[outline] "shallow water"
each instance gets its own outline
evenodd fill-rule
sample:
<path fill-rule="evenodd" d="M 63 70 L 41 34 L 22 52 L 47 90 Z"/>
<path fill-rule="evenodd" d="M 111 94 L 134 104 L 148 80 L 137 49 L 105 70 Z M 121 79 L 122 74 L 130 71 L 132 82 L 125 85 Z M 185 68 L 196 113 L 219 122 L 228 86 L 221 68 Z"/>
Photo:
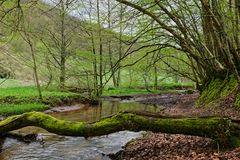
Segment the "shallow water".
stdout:
<path fill-rule="evenodd" d="M 114 153 L 118 152 L 121 148 L 123 146 L 129 141 L 134 138 L 141 137 L 141 133 L 137 133 L 125 131 L 115 133 L 105 136 L 95 137 L 86 139 L 82 137 L 63 137 L 55 136 L 57 137 L 48 138 L 46 142 L 42 144 L 38 142 L 34 142 L 29 144 L 23 143 L 12 139 L 6 138 L 4 143 L 2 147 L 3 151 L 0 154 L 0 159 L 3 160 L 109 160 L 107 154 Z"/>
<path fill-rule="evenodd" d="M 112 115 L 121 111 L 141 111 L 158 112 L 162 110 L 163 108 L 163 106 L 151 105 L 140 104 L 140 103 L 128 101 L 104 101 L 99 104 L 100 105 L 94 106 L 87 106 L 82 108 L 78 110 L 68 112 L 58 113 L 51 113 L 51 115 L 59 119 L 61 119 L 73 121 L 77 121 L 94 122 L 98 121 L 103 118 L 108 116 Z"/>
<path fill-rule="evenodd" d="M 27 127 L 20 131 L 25 132 L 35 132 L 40 133 L 44 140 L 45 143 L 35 142 L 28 144 L 12 139 L 8 138 L 0 140 L 0 146 L 2 150 L 0 153 L 0 160 L 108 160 L 109 158 L 107 154 L 119 152 L 123 146 L 133 138 L 141 137 L 143 135 L 139 132 L 133 132 L 125 131 L 119 132 L 104 136 L 90 138 L 86 139 L 82 137 L 75 137 L 61 136 L 50 134 L 43 130 L 38 128 L 32 127 Z M 64 113 L 52 113 L 51 115 L 60 119 L 75 121 L 95 122 L 107 116 L 112 115 L 120 111 L 134 110 L 141 111 L 145 111 L 158 112 L 163 108 L 160 106 L 153 106 L 145 105 L 134 102 L 126 102 L 108 101 L 104 101 L 97 106 L 86 106 L 78 110 Z"/>

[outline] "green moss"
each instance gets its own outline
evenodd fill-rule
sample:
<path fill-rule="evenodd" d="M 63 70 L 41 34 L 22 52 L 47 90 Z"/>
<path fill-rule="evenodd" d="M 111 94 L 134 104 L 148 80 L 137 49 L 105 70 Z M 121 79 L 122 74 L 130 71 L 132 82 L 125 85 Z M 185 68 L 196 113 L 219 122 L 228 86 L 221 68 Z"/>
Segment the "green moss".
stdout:
<path fill-rule="evenodd" d="M 228 142 L 230 135 L 230 129 L 235 129 L 230 127 L 230 121 L 225 118 L 195 118 L 173 119 L 167 119 L 149 118 L 132 114 L 121 113 L 109 118 L 100 121 L 92 124 L 88 124 L 83 122 L 71 122 L 57 119 L 43 113 L 35 112 L 30 112 L 17 116 L 11 117 L 7 119 L 0 122 L 0 134 L 3 134 L 13 130 L 28 126 L 36 126 L 41 127 L 45 129 L 50 132 L 62 135 L 75 136 L 84 136 L 84 137 L 105 135 L 111 133 L 124 130 L 137 131 L 143 130 L 157 132 L 179 134 L 184 134 L 193 135 L 212 138 L 213 139 L 222 145 L 226 144 Z"/>
<path fill-rule="evenodd" d="M 221 88 L 223 81 L 220 79 L 213 79 L 209 84 L 206 89 L 205 88 L 201 95 L 198 101 L 196 102 L 199 104 L 203 104 L 201 103 L 207 104 L 218 98 L 221 90 Z"/>
<path fill-rule="evenodd" d="M 31 113 L 26 113 L 28 120 L 32 122 L 31 124 L 34 125 L 36 125 L 45 129 L 49 131 L 50 132 L 56 133 L 56 132 L 61 135 L 72 135 L 70 136 L 79 135 L 84 135 L 86 131 L 86 124 L 83 122 L 73 122 L 62 120 L 60 120 L 46 114 L 35 112 L 29 112 Z"/>
<path fill-rule="evenodd" d="M 230 146 L 234 148 L 236 148 L 240 147 L 240 137 L 236 137 L 234 136 L 230 138 Z"/>
<path fill-rule="evenodd" d="M 229 78 L 227 78 L 224 80 L 217 78 L 212 80 L 208 85 L 203 91 L 200 96 L 197 102 L 196 101 L 197 105 L 202 105 L 209 106 L 216 102 L 217 102 L 218 99 L 224 98 L 231 95 L 238 87 L 238 82 L 235 76 L 234 75 L 230 75 Z M 235 105 L 240 106 L 240 101 L 238 102 L 236 102 Z"/>
<path fill-rule="evenodd" d="M 92 132 L 89 133 L 88 136 L 93 136 L 91 135 L 95 133 L 93 132 L 95 132 L 101 135 L 104 135 L 104 133 L 108 133 L 106 134 L 112 133 L 118 130 L 119 130 L 119 126 L 121 126 L 120 122 L 121 124 L 121 121 L 116 117 L 114 117 L 110 119 L 106 119 L 96 123 L 92 125 L 92 129 L 91 127 Z"/>
<path fill-rule="evenodd" d="M 222 144 L 227 144 L 229 136 L 230 136 L 230 122 L 228 119 L 220 118 L 194 118 L 172 119 L 160 119 L 150 118 L 150 119 L 132 114 L 119 114 L 117 117 L 121 120 L 121 124 L 125 124 L 125 126 L 129 129 L 133 131 L 147 130 L 148 131 L 159 132 L 177 134 L 188 134 L 205 137 L 209 137 Z"/>
<path fill-rule="evenodd" d="M 240 109 L 240 95 L 239 93 L 236 97 L 234 105 L 237 109 Z"/>
<path fill-rule="evenodd" d="M 238 86 L 238 82 L 235 76 L 233 75 L 231 75 L 225 84 L 225 85 L 222 91 L 221 92 L 221 97 L 225 97 L 230 95 Z"/>

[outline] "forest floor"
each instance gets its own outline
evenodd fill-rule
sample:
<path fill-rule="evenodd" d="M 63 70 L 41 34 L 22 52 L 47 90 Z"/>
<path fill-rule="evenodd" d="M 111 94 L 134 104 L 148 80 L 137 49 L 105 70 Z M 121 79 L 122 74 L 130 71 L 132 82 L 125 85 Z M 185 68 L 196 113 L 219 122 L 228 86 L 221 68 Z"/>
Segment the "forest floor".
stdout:
<path fill-rule="evenodd" d="M 123 151 L 121 151 L 114 155 L 110 155 L 111 158 L 117 160 L 181 160 L 240 160 L 240 148 L 233 149 L 227 150 L 221 150 L 211 139 L 193 136 L 182 135 L 174 134 L 170 134 L 156 133 L 148 132 L 143 138 L 137 139 L 131 142 L 125 146 Z M 170 94 L 151 95 L 147 95 L 139 97 L 135 97 L 140 103 L 156 105 L 162 105 L 167 108 L 160 113 L 161 115 L 177 117 L 199 117 L 218 116 L 229 117 L 233 119 L 240 119 L 240 111 L 232 107 L 228 107 L 225 105 L 220 106 L 202 107 L 198 107 L 194 104 L 199 95 L 198 93 L 190 94 L 176 94 L 168 93 Z"/>
<path fill-rule="evenodd" d="M 225 104 L 220 105 L 222 106 L 216 105 L 217 106 L 212 105 L 207 107 L 199 106 L 198 107 L 195 103 L 199 96 L 199 95 L 198 91 L 192 94 L 170 93 L 166 94 L 146 95 L 136 98 L 136 102 L 137 101 L 144 104 L 157 105 L 161 105 L 167 108 L 161 112 L 161 115 L 178 117 L 209 117 L 213 116 L 228 117 L 232 119 L 236 119 L 240 120 L 240 111 L 233 107 L 229 107 L 229 105 Z"/>

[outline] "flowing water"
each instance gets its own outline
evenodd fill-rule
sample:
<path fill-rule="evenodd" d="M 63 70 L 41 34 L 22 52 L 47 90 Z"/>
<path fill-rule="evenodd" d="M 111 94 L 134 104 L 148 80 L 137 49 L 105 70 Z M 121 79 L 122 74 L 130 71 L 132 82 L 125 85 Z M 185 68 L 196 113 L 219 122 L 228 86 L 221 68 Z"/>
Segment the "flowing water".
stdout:
<path fill-rule="evenodd" d="M 3 139 L 0 139 L 0 160 L 109 160 L 108 154 L 117 152 L 121 150 L 121 147 L 134 138 L 141 137 L 143 133 L 139 132 L 135 132 L 123 131 L 115 133 L 108 135 L 98 137 L 94 137 L 86 139 L 82 137 L 76 137 L 60 136 L 48 133 L 41 129 L 34 127 L 27 127 L 19 131 L 30 133 L 35 132 L 39 133 L 44 140 L 44 142 L 34 142 L 27 144 L 14 139 L 7 138 Z M 102 101 L 98 106 L 87 106 L 83 107 L 79 110 L 61 113 L 52 113 L 51 115 L 57 118 L 66 120 L 77 121 L 94 122 L 111 115 L 120 111 L 125 111 L 130 110 L 158 112 L 158 111 L 162 110 L 162 106 L 157 106 L 145 105 L 134 102 L 106 101 Z"/>

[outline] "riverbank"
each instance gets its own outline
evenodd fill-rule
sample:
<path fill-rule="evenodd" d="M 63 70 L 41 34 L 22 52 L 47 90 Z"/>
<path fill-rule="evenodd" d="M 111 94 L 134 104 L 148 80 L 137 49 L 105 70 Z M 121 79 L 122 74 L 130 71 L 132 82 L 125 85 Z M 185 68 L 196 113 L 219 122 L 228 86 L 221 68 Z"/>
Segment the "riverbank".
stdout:
<path fill-rule="evenodd" d="M 64 91 L 64 92 L 53 90 L 42 89 L 42 94 L 43 100 L 39 100 L 38 95 L 38 93 L 35 87 L 31 87 L 27 86 L 29 87 L 21 87 L 5 88 L 1 88 L 0 97 L 0 116 L 8 116 L 16 114 L 19 114 L 32 111 L 44 111 L 49 109 L 53 107 L 65 105 L 71 105 L 75 103 L 87 103 L 91 101 L 91 100 L 77 93 L 70 92 Z"/>
<path fill-rule="evenodd" d="M 104 97 L 108 100 L 103 102 L 100 106 L 92 107 L 72 106 L 72 108 L 80 107 L 79 111 L 74 111 L 66 115 L 58 114 L 66 108 L 56 107 L 53 112 L 58 112 L 54 117 L 65 120 L 91 122 L 99 121 L 102 118 L 123 111 L 129 110 L 138 111 L 137 109 L 140 105 L 141 107 L 139 111 L 148 113 L 153 112 L 156 114 L 172 117 L 204 117 L 221 115 L 219 116 L 229 116 L 234 119 L 240 119 L 239 111 L 234 108 L 217 107 L 205 108 L 199 107 L 194 104 L 200 93 L 197 92 L 190 94 L 179 92 L 174 93 L 154 94 L 125 96 L 123 95 Z M 170 159 L 205 159 L 203 158 L 209 159 L 222 156 L 226 156 L 237 155 L 233 159 L 239 156 L 239 149 L 218 152 L 218 146 L 213 141 L 209 139 L 192 136 L 164 134 L 160 134 L 149 133 L 143 138 L 132 142 L 125 146 L 124 151 L 118 153 L 110 156 L 114 159 L 120 158 L 121 159 Z M 231 159 L 228 157 L 224 159 Z"/>
<path fill-rule="evenodd" d="M 229 148 L 225 150 L 218 149 L 222 147 L 219 146 L 211 139 L 193 136 L 182 135 L 174 134 L 170 134 L 156 133 L 148 132 L 144 137 L 133 141 L 127 144 L 123 149 L 123 150 L 115 154 L 109 156 L 114 160 L 156 160 L 160 159 L 167 160 L 174 160 L 172 159 L 181 160 L 219 160 L 223 159 L 238 160 L 240 159 L 240 148 L 233 149 Z M 166 94 L 162 94 L 143 96 L 141 98 L 140 103 L 151 105 L 162 105 L 166 108 L 157 114 L 168 117 L 177 117 L 181 118 L 186 117 L 212 117 L 210 116 L 230 117 L 231 119 L 240 120 L 240 111 L 234 107 L 230 107 L 225 105 L 220 106 L 202 107 L 197 106 L 195 102 L 199 96 L 199 93 L 195 92 L 194 94 L 171 94 L 173 93 Z M 231 143 L 235 143 L 239 145 L 239 142 L 233 139 Z"/>

